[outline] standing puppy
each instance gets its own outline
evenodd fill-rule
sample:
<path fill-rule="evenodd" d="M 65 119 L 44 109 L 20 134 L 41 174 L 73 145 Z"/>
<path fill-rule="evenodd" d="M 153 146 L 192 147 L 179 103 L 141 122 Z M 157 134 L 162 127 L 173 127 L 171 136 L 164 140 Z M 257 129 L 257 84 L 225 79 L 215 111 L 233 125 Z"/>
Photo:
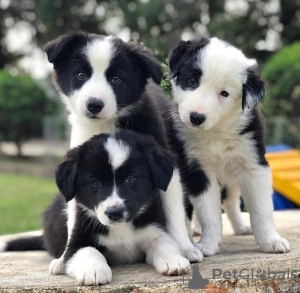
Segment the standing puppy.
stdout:
<path fill-rule="evenodd" d="M 262 251 L 275 253 L 280 252 L 288 252 L 290 248 L 289 242 L 283 238 L 276 232 L 273 221 L 272 188 L 272 178 L 270 169 L 265 157 L 264 132 L 260 112 L 256 106 L 262 99 L 264 95 L 264 85 L 260 78 L 255 74 L 256 61 L 245 57 L 241 51 L 225 42 L 216 38 L 209 39 L 203 38 L 199 40 L 182 42 L 171 53 L 169 60 L 170 71 L 175 99 L 178 105 L 180 119 L 178 123 L 179 137 L 185 141 L 185 150 L 190 167 L 182 169 L 183 182 L 189 194 L 202 228 L 202 235 L 199 245 L 205 255 L 213 255 L 218 252 L 222 229 L 221 216 L 221 189 L 226 188 L 228 196 L 225 205 L 225 209 L 234 222 L 244 224 L 240 221 L 239 210 L 239 196 L 242 195 L 250 215 L 252 229 L 256 240 Z"/>
<path fill-rule="evenodd" d="M 119 38 L 80 33 L 63 36 L 47 44 L 45 48 L 49 62 L 53 63 L 56 76 L 56 81 L 65 103 L 70 113 L 69 119 L 72 128 L 71 137 L 71 148 L 78 146 L 93 136 L 102 133 L 111 133 L 118 129 L 129 129 L 144 134 L 153 136 L 161 147 L 167 149 L 169 148 L 166 124 L 161 114 L 170 111 L 172 104 L 164 94 L 160 88 L 153 84 L 147 85 L 148 77 L 152 78 L 155 83 L 159 84 L 163 73 L 161 67 L 149 51 L 134 42 L 126 43 Z M 185 222 L 185 215 L 183 193 L 179 172 L 175 169 L 174 174 L 167 190 L 161 195 L 166 215 L 168 231 L 178 244 L 183 255 L 191 261 L 201 262 L 203 256 L 200 250 L 194 247 L 189 237 Z M 74 215 L 77 204 L 76 198 L 68 202 L 68 232 L 70 236 L 74 228 Z M 56 273 L 63 269 L 64 255 L 62 255 L 59 262 L 55 261 L 50 267 L 52 273 Z"/>

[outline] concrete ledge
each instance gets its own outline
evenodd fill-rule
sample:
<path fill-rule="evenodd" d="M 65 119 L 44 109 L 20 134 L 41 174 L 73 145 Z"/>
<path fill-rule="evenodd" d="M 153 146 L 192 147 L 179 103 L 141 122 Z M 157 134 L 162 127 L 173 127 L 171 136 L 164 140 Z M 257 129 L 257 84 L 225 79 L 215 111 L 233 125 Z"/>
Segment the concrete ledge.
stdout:
<path fill-rule="evenodd" d="M 293 250 L 287 254 L 267 254 L 260 252 L 258 247 L 255 243 L 253 236 L 229 236 L 231 230 L 226 217 L 224 217 L 224 239 L 221 253 L 215 256 L 205 258 L 199 266 L 199 270 L 203 278 L 209 279 L 209 285 L 203 290 L 193 290 L 185 289 L 186 292 L 234 292 L 239 293 L 250 292 L 300 292 L 300 211 L 278 212 L 274 214 L 276 225 L 281 235 L 289 240 Z M 159 276 L 152 267 L 142 264 L 121 266 L 113 268 L 113 282 L 105 286 L 93 287 L 78 286 L 76 281 L 64 275 L 58 276 L 52 276 L 48 274 L 48 268 L 51 258 L 44 252 L 21 252 L 17 253 L 0 253 L 0 292 L 114 292 L 118 293 L 133 292 L 182 292 L 187 283 L 183 283 L 183 276 L 171 277 Z M 247 269 L 254 271 L 254 279 L 244 280 L 240 278 L 227 280 L 223 278 L 213 279 L 213 269 L 220 269 L 224 271 Z M 255 276 L 258 270 L 267 270 L 269 269 L 276 272 L 296 269 L 299 273 L 295 279 L 275 280 L 267 279 L 263 280 Z M 0 242 L 8 238 L 0 237 Z M 245 214 L 245 218 L 249 221 L 249 216 Z M 186 280 L 192 277 L 185 276 Z"/>

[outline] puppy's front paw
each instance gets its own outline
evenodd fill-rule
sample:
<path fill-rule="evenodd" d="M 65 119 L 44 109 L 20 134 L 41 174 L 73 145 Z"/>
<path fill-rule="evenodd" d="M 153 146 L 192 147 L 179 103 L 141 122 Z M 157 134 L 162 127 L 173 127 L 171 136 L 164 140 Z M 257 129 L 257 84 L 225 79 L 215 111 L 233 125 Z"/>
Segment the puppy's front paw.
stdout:
<path fill-rule="evenodd" d="M 96 249 L 93 247 L 85 247 L 78 250 L 69 260 L 66 265 L 66 271 L 69 276 L 73 277 L 82 285 L 98 285 L 105 284 L 111 282 L 112 278 L 112 272 L 106 261 L 105 257 Z"/>
<path fill-rule="evenodd" d="M 204 256 L 211 256 L 217 254 L 220 250 L 219 246 L 217 241 L 214 241 L 210 242 L 200 242 L 195 244 L 195 248 L 196 247 L 201 250 Z"/>
<path fill-rule="evenodd" d="M 245 225 L 234 229 L 235 235 L 249 235 L 253 234 L 252 230 L 250 226 Z"/>
<path fill-rule="evenodd" d="M 290 244 L 286 239 L 282 238 L 277 238 L 279 239 L 269 240 L 261 244 L 260 243 L 260 247 L 263 252 L 272 253 L 286 253 L 290 251 Z"/>
<path fill-rule="evenodd" d="M 185 258 L 179 255 L 177 256 L 162 256 L 159 260 L 155 266 L 157 272 L 163 275 L 175 276 L 189 273 L 190 271 L 190 265 L 189 261 Z"/>
<path fill-rule="evenodd" d="M 60 259 L 53 259 L 50 264 L 49 266 L 49 270 L 50 274 L 54 275 L 63 274 L 65 271 L 65 264 L 62 258 L 58 258 Z"/>
<path fill-rule="evenodd" d="M 193 248 L 186 250 L 185 250 L 182 252 L 183 256 L 187 258 L 191 263 L 200 262 L 203 260 L 203 254 L 199 248 L 197 247 L 193 247 Z"/>
<path fill-rule="evenodd" d="M 80 266 L 74 270 L 73 276 L 74 274 L 76 279 L 81 285 L 100 285 L 109 283 L 112 279 L 112 272 L 110 268 L 106 263 L 100 262 L 91 262 L 90 265 L 84 266 Z"/>

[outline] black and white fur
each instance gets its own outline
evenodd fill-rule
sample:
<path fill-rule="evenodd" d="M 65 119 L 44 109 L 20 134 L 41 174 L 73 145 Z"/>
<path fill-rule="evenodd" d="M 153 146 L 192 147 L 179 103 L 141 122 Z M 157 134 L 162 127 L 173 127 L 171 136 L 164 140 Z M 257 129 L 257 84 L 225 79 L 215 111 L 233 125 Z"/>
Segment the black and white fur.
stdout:
<path fill-rule="evenodd" d="M 245 225 L 241 220 L 239 198 L 241 194 L 250 215 L 251 225 L 256 241 L 263 252 L 288 252 L 291 245 L 276 232 L 273 221 L 272 188 L 272 178 L 269 166 L 265 158 L 264 131 L 259 109 L 256 107 L 264 95 L 264 84 L 255 72 L 256 63 L 255 59 L 248 59 L 241 51 L 227 43 L 216 38 L 209 39 L 204 38 L 197 40 L 182 42 L 171 53 L 169 59 L 170 72 L 175 100 L 178 104 L 179 120 L 177 124 L 179 136 L 185 143 L 185 152 L 191 165 L 183 170 L 184 184 L 202 227 L 202 236 L 199 243 L 204 255 L 213 255 L 219 251 L 219 245 L 222 236 L 221 209 L 220 193 L 223 187 L 227 189 L 227 198 L 224 203 L 224 208 L 236 229 L 244 229 Z"/>
<path fill-rule="evenodd" d="M 115 37 L 80 33 L 64 36 L 47 44 L 45 48 L 49 62 L 53 63 L 56 76 L 56 81 L 65 103 L 70 113 L 69 119 L 72 128 L 71 137 L 71 148 L 78 146 L 93 136 L 100 133 L 111 133 L 118 129 L 129 129 L 143 134 L 152 135 L 163 149 L 169 148 L 167 122 L 163 117 L 163 113 L 170 112 L 173 106 L 161 89 L 152 83 L 146 82 L 149 77 L 156 83 L 160 83 L 163 73 L 161 67 L 149 51 L 142 46 L 132 42 L 126 43 Z M 167 190 L 162 193 L 162 199 L 167 219 L 168 232 L 178 244 L 183 255 L 191 261 L 198 262 L 202 260 L 203 256 L 200 250 L 193 245 L 189 237 L 185 221 L 185 216 L 183 191 L 180 179 L 179 171 L 175 169 L 174 174 Z M 68 206 L 68 231 L 70 236 L 74 227 L 74 214 L 75 200 L 70 200 Z M 56 271 L 51 269 L 52 274 Z"/>
<path fill-rule="evenodd" d="M 154 266 L 158 273 L 166 275 L 178 275 L 188 271 L 189 261 L 183 257 L 177 244 L 167 233 L 166 216 L 163 208 L 159 190 L 166 190 L 173 174 L 174 160 L 168 152 L 157 144 L 154 139 L 128 130 L 123 130 L 113 134 L 103 134 L 96 136 L 68 152 L 66 160 L 58 168 L 56 175 L 56 182 L 61 193 L 47 210 L 44 216 L 44 247 L 55 257 L 60 257 L 64 251 L 64 262 L 54 259 L 50 265 L 52 272 L 61 273 L 65 271 L 70 276 L 76 278 L 79 283 L 86 285 L 95 285 L 109 283 L 112 278 L 112 273 L 109 265 L 115 265 L 127 263 L 144 262 Z M 72 216 L 74 216 L 72 233 L 68 240 L 66 209 L 67 202 L 74 201 Z M 68 244 L 65 251 L 67 240 Z"/>

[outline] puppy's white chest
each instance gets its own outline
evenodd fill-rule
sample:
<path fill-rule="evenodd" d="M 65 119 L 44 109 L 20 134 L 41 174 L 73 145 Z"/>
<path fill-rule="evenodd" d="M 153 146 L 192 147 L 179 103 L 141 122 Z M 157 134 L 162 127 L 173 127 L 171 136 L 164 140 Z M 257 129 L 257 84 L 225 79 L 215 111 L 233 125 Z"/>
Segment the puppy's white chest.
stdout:
<path fill-rule="evenodd" d="M 71 114 L 69 117 L 69 120 L 72 128 L 71 135 L 71 140 L 70 144 L 71 148 L 73 148 L 80 145 L 88 140 L 94 136 L 97 135 L 104 133 L 111 133 L 115 131 L 116 129 L 115 124 L 115 120 L 103 121 L 94 121 L 90 119 L 86 118 L 81 118 Z"/>
<path fill-rule="evenodd" d="M 137 231 L 128 223 L 122 223 L 109 228 L 109 234 L 106 236 L 100 235 L 98 239 L 98 244 L 105 246 L 108 251 L 106 256 L 111 264 L 117 265 L 118 264 L 126 263 L 141 262 L 144 258 L 144 254 L 140 245 L 138 238 Z"/>
<path fill-rule="evenodd" d="M 231 159 L 237 155 L 237 148 L 234 141 L 228 141 L 220 139 L 214 139 L 202 137 L 201 138 L 197 137 L 191 138 L 186 141 L 187 146 L 188 154 L 195 158 L 205 165 L 218 166 L 222 163 L 224 163 Z"/>
<path fill-rule="evenodd" d="M 245 162 L 245 154 L 249 153 L 245 148 L 244 143 L 241 139 L 237 138 L 230 138 L 206 137 L 205 134 L 201 136 L 191 136 L 186 140 L 186 144 L 188 156 L 190 158 L 196 159 L 201 165 L 204 171 L 216 174 L 221 181 L 226 180 L 233 176 L 242 169 Z"/>

